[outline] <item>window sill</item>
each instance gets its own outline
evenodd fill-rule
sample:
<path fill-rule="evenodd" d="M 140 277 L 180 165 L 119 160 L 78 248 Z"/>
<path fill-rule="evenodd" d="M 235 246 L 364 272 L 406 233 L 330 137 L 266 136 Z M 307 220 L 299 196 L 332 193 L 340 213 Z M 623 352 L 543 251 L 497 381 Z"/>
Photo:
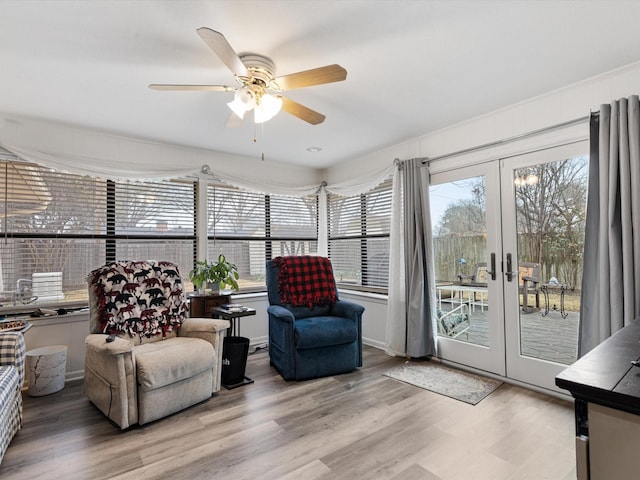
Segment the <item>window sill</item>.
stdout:
<path fill-rule="evenodd" d="M 75 311 L 60 315 L 57 314 L 35 317 L 28 315 L 19 315 L 11 318 L 22 319 L 33 324 L 35 326 L 53 325 L 57 324 L 87 322 L 89 317 L 89 308 Z"/>
<path fill-rule="evenodd" d="M 54 310 L 55 311 L 65 310 L 69 313 L 88 308 L 88 304 L 86 300 L 81 300 L 83 301 L 62 302 L 46 304 L 25 304 L 5 306 L 0 306 L 0 316 L 30 315 L 31 314 L 38 309 Z"/>
<path fill-rule="evenodd" d="M 387 294 L 355 290 L 344 289 L 338 288 L 339 293 L 351 296 L 381 300 L 388 300 L 388 296 Z"/>
<path fill-rule="evenodd" d="M 267 294 L 266 289 L 265 291 L 255 292 L 250 292 L 232 293 L 232 296 L 234 301 L 239 300 L 246 300 L 253 299 L 266 298 Z"/>

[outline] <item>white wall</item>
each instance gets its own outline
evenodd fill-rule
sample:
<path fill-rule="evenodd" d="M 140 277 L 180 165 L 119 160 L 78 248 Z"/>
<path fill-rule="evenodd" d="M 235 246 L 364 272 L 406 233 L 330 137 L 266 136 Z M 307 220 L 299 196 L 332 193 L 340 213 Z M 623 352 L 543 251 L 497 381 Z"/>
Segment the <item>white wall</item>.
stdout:
<path fill-rule="evenodd" d="M 321 170 L 272 161 L 266 162 L 253 158 L 196 148 L 153 141 L 52 121 L 16 115 L 12 115 L 14 121 L 5 123 L 2 130 L 2 140 L 8 150 L 14 149 L 24 159 L 72 173 L 105 177 L 115 180 L 119 178 L 137 178 L 158 177 L 171 178 L 199 172 L 203 165 L 207 165 L 212 172 L 224 178 L 231 178 L 241 183 L 254 183 L 267 186 L 276 193 L 280 190 L 290 191 L 301 186 L 319 186 L 323 179 Z M 18 147 L 26 148 L 23 153 Z M 153 164 L 153 170 L 148 169 Z"/>
<path fill-rule="evenodd" d="M 242 317 L 239 323 L 241 336 L 250 338 L 250 352 L 256 347 L 266 344 L 268 340 L 268 322 L 267 311 L 268 303 L 266 292 L 258 294 L 236 295 L 232 295 L 232 302 L 256 309 L 256 316 Z"/>
<path fill-rule="evenodd" d="M 473 119 L 433 132 L 403 143 L 386 148 L 335 166 L 325 171 L 328 184 L 341 182 L 357 176 L 362 171 L 379 170 L 391 164 L 395 158 L 406 159 L 418 157 L 434 157 L 505 139 L 587 116 L 592 111 L 598 111 L 601 104 L 607 104 L 614 100 L 640 93 L 640 63 L 635 63 L 616 70 Z M 370 338 L 383 344 L 386 328 L 386 307 L 375 303 L 367 311 L 366 329 Z M 527 139 L 494 149 L 489 149 L 476 153 L 474 157 L 499 158 L 503 155 L 518 153 L 534 148 L 536 139 Z M 544 141 L 551 145 L 556 139 L 588 138 L 588 122 L 554 134 L 545 135 Z M 438 170 L 446 168 L 444 164 L 455 165 L 461 161 L 457 158 L 442 160 L 437 166 Z"/>
<path fill-rule="evenodd" d="M 350 301 L 362 305 L 365 309 L 362 321 L 362 327 L 363 343 L 382 349 L 385 349 L 386 323 L 386 309 L 387 301 L 385 295 L 366 294 L 358 292 L 340 291 L 339 294 L 340 299 Z"/>
<path fill-rule="evenodd" d="M 27 351 L 42 347 L 54 345 L 67 345 L 66 381 L 84 377 L 83 376 L 85 352 L 84 341 L 89 332 L 89 319 L 88 312 L 83 313 L 73 313 L 65 315 L 24 319 L 34 324 L 32 328 L 26 332 L 24 336 Z"/>
<path fill-rule="evenodd" d="M 329 184 L 342 182 L 359 175 L 363 171 L 379 170 L 391 164 L 395 158 L 406 159 L 416 157 L 435 157 L 526 133 L 586 116 L 592 111 L 597 111 L 601 104 L 606 104 L 616 99 L 640 93 L 640 62 L 638 62 L 558 90 L 460 123 L 366 155 L 334 166 L 326 170 L 326 179 Z"/>

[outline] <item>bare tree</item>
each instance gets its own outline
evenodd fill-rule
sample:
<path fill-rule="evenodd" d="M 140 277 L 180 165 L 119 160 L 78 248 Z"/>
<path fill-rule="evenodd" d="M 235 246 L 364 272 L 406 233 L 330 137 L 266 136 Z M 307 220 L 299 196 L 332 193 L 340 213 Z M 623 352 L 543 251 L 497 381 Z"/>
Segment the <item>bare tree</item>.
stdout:
<path fill-rule="evenodd" d="M 516 176 L 521 178 L 538 179 L 515 187 L 519 261 L 538 263 L 542 266 L 542 276 L 547 279 L 554 274 L 563 282 L 575 287 L 580 281 L 584 236 L 584 224 L 586 212 L 586 192 L 587 162 L 585 156 L 516 170 Z M 442 251 L 439 261 L 448 267 L 449 274 L 463 257 L 474 262 L 484 255 L 483 248 L 486 218 L 485 185 L 482 176 L 470 185 L 471 199 L 463 199 L 451 202 L 433 230 L 437 240 L 447 239 L 439 247 Z"/>
<path fill-rule="evenodd" d="M 587 166 L 585 157 L 581 157 L 541 165 L 517 171 L 516 175 L 527 176 L 537 176 L 538 182 L 534 184 L 526 184 L 516 189 L 517 224 L 520 256 L 543 266 L 543 272 L 547 277 L 553 274 L 562 276 L 563 281 L 574 286 L 577 284 L 582 257 L 584 234 L 584 223 L 586 211 L 586 186 Z"/>
<path fill-rule="evenodd" d="M 445 211 L 435 229 L 435 234 L 439 236 L 471 236 L 482 235 L 486 230 L 486 211 L 473 200 L 461 200 L 449 205 Z"/>
<path fill-rule="evenodd" d="M 94 199 L 96 195 L 106 195 L 104 181 L 79 176 L 70 189 L 68 183 L 74 181 L 67 177 L 61 182 L 61 174 L 48 169 L 37 167 L 52 199 L 45 210 L 36 213 L 7 218 L 7 230 L 17 234 L 22 233 L 38 233 L 41 238 L 30 238 L 17 240 L 14 253 L 22 258 L 20 265 L 25 271 L 13 271 L 17 277 L 28 275 L 33 272 L 65 271 L 66 267 L 74 252 L 75 240 L 56 236 L 67 234 L 101 233 L 105 223 L 104 212 L 98 211 Z M 73 198 L 69 195 L 73 190 Z"/>
<path fill-rule="evenodd" d="M 461 199 L 450 203 L 438 223 L 434 228 L 434 234 L 440 236 L 452 236 L 459 237 L 481 235 L 486 234 L 486 185 L 484 177 L 475 177 L 470 185 L 463 184 L 463 187 L 467 187 L 471 194 L 471 199 Z"/>

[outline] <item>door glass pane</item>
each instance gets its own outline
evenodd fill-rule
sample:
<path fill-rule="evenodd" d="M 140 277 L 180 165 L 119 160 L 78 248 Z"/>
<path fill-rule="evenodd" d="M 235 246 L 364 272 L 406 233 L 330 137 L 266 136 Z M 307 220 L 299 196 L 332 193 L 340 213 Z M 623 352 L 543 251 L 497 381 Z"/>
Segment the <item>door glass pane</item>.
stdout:
<path fill-rule="evenodd" d="M 479 176 L 430 186 L 430 196 L 436 282 L 437 312 L 438 316 L 437 323 L 440 336 L 478 345 L 489 346 L 489 335 L 488 312 L 489 302 L 487 286 L 486 210 L 485 177 Z"/>
<path fill-rule="evenodd" d="M 515 170 L 514 180 L 518 245 L 518 279 L 520 343 L 520 353 L 525 356 L 569 365 L 576 360 L 583 256 L 587 182 L 587 157 L 578 157 Z"/>

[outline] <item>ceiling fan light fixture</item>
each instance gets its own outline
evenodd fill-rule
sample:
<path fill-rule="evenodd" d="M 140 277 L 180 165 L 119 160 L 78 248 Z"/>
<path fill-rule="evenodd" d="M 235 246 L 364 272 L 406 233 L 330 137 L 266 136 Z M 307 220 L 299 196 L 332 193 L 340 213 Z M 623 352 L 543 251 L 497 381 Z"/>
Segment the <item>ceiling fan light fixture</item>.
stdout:
<path fill-rule="evenodd" d="M 259 102 L 254 108 L 254 119 L 255 123 L 263 123 L 274 117 L 282 108 L 282 99 L 280 96 L 276 96 L 269 94 L 263 94 Z"/>
<path fill-rule="evenodd" d="M 227 103 L 228 107 L 241 119 L 244 117 L 244 113 L 252 109 L 256 106 L 256 98 L 255 94 L 253 90 L 247 86 L 245 86 L 235 91 L 234 100 Z"/>
<path fill-rule="evenodd" d="M 249 86 L 247 85 L 235 91 L 234 97 L 234 101 L 237 101 L 243 105 L 246 111 L 248 111 L 255 107 L 256 103 L 256 92 Z"/>
<path fill-rule="evenodd" d="M 241 119 L 243 119 L 246 111 L 243 104 L 235 99 L 232 101 L 227 103 L 227 105 L 232 111 L 235 115 Z"/>

